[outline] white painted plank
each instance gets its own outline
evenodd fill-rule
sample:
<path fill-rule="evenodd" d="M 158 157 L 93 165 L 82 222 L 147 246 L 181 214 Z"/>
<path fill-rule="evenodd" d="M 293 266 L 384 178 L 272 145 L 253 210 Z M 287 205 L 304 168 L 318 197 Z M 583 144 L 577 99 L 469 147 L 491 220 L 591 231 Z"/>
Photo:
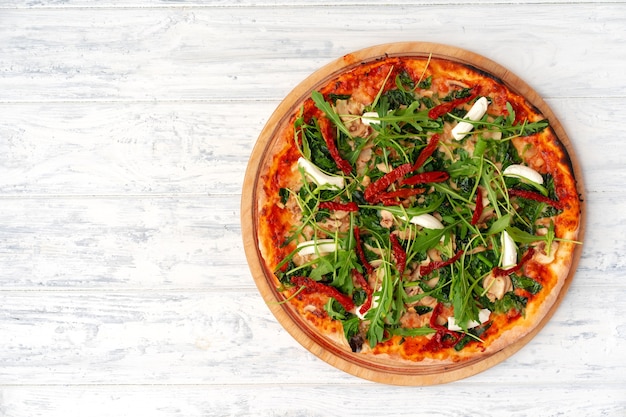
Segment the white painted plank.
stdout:
<path fill-rule="evenodd" d="M 0 8 L 36 9 L 41 8 L 90 8 L 94 9 L 111 8 L 123 9 L 134 8 L 157 8 L 192 7 L 197 8 L 234 7 L 241 8 L 248 7 L 252 8 L 279 7 L 328 7 L 337 4 L 327 0 L 295 0 L 291 1 L 263 0 L 220 0 L 198 1 L 176 0 L 137 0 L 133 1 L 111 0 L 94 2 L 89 0 L 31 0 L 26 2 L 17 0 L 1 0 Z M 459 1 L 449 0 L 431 0 L 423 2 L 418 2 L 414 0 L 393 0 L 384 2 L 385 7 L 393 7 L 413 5 L 459 5 Z M 526 4 L 564 3 L 566 4 L 589 3 L 588 0 L 519 0 L 515 3 Z M 380 0 L 345 0 L 340 3 L 341 6 L 365 6 L 369 7 L 382 5 Z M 502 0 L 464 0 L 463 5 L 502 4 Z M 592 0 L 591 3 L 622 3 L 624 0 Z"/>
<path fill-rule="evenodd" d="M 308 385 L 291 385 L 277 382 L 271 385 L 249 386 L 128 386 L 122 387 L 108 386 L 100 387 L 24 386 L 0 388 L 0 414 L 13 417 L 62 417 L 84 415 L 92 417 L 124 416 L 183 417 L 230 416 L 245 417 L 276 416 L 292 416 L 325 417 L 329 415 L 339 415 L 347 417 L 359 417 L 371 415 L 388 415 L 392 409 L 394 417 L 410 417 L 426 415 L 447 416 L 499 416 L 534 417 L 561 415 L 581 417 L 623 416 L 626 411 L 626 403 L 623 385 L 600 387 L 591 385 L 575 387 L 564 385 L 526 382 L 510 387 L 499 384 L 484 386 L 461 383 L 426 388 L 406 387 L 386 387 L 374 384 L 350 385 L 330 384 Z"/>
<path fill-rule="evenodd" d="M 4 198 L 0 212 L 0 259 L 3 265 L 0 280 L 0 289 L 139 289 L 143 288 L 164 289 L 201 289 L 254 288 L 243 250 L 240 220 L 240 196 L 183 197 L 102 198 L 90 197 Z M 626 222 L 623 193 L 590 193 L 588 199 L 588 218 L 583 253 L 575 283 L 590 289 L 619 287 L 624 288 L 626 242 L 621 234 Z M 605 213 L 611 213 L 612 221 L 607 223 Z"/>
<path fill-rule="evenodd" d="M 129 288 L 250 288 L 254 286 L 245 262 L 239 217 L 239 199 L 218 197 L 184 198 L 163 198 L 138 199 L 100 198 L 65 198 L 3 200 L 0 215 L 0 258 L 3 266 L 0 276 L 0 288 Z"/>
<path fill-rule="evenodd" d="M 275 382 L 294 384 L 345 384 L 360 383 L 359 379 L 334 368 L 315 357 L 294 341 L 276 321 L 255 291 L 208 291 L 42 292 L 0 291 L 0 331 L 4 338 L 0 350 L 0 385 L 52 385 L 237 384 L 271 384 Z M 574 285 L 551 321 L 527 346 L 504 362 L 467 380 L 470 385 L 491 384 L 495 381 L 503 385 L 528 384 L 536 380 L 546 384 L 587 386 L 609 384 L 626 387 L 626 322 L 623 313 L 626 308 L 622 290 L 597 292 Z"/>
<path fill-rule="evenodd" d="M 227 102 L 208 102 L 122 103 L 20 103 L 0 104 L 0 170 L 0 194 L 5 196 L 74 195 L 174 195 L 239 194 L 251 151 L 268 118 L 278 105 L 277 101 L 245 101 Z M 626 169 L 619 151 L 626 111 L 626 98 L 603 99 L 597 98 L 561 99 L 547 100 L 570 137 L 582 166 L 585 184 L 589 192 L 622 192 L 626 177 Z"/>
<path fill-rule="evenodd" d="M 0 138 L 0 192 L 5 195 L 53 194 L 58 195 L 182 194 L 227 194 L 240 193 L 248 157 L 265 121 L 273 109 L 263 103 L 181 103 L 100 103 L 6 104 L 0 105 Z"/>
<path fill-rule="evenodd" d="M 0 68 L 0 101 L 98 100 L 259 99 L 279 100 L 296 84 L 321 66 L 349 52 L 380 43 L 413 40 L 440 42 L 470 49 L 499 62 L 528 81 L 543 95 L 549 97 L 624 97 L 626 87 L 617 82 L 626 67 L 626 48 L 622 45 L 626 35 L 626 3 L 581 3 L 564 5 L 550 4 L 475 5 L 460 9 L 458 5 L 357 6 L 308 8 L 290 7 L 257 8 L 245 7 L 126 9 L 104 9 L 94 13 L 90 8 L 5 9 L 1 15 L 0 54 L 3 58 Z M 577 42 L 571 42 L 574 30 Z"/>

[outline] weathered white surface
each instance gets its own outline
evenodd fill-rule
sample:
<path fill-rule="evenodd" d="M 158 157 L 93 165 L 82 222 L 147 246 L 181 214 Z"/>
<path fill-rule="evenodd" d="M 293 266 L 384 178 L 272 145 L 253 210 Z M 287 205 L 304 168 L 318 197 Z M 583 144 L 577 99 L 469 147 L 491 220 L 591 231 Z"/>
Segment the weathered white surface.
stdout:
<path fill-rule="evenodd" d="M 444 1 L 206 1 L 0 1 L 0 335 L 0 416 L 54 416 L 365 416 L 369 415 L 626 416 L 626 239 L 626 178 L 624 129 L 626 118 L 626 2 L 521 1 L 514 4 L 490 0 Z M 311 72 L 348 52 L 375 44 L 405 40 L 433 41 L 464 47 L 505 65 L 544 95 L 566 129 L 582 163 L 588 203 L 588 227 L 579 271 L 559 311 L 538 336 L 512 358 L 476 376 L 444 386 L 420 388 L 389 387 L 360 380 L 331 367 L 302 348 L 276 322 L 256 290 L 243 256 L 239 210 L 243 174 L 257 135 L 282 98 Z"/>

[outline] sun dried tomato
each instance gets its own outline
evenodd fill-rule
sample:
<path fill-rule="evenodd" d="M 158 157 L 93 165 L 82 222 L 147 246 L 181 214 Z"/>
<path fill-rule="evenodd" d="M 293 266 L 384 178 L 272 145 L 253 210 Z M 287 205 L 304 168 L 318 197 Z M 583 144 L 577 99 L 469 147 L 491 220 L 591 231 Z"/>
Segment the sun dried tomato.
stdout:
<path fill-rule="evenodd" d="M 563 208 L 563 204 L 559 201 L 553 200 L 536 192 L 524 190 L 516 189 L 509 189 L 507 193 L 511 196 L 515 196 L 527 199 L 529 199 L 548 204 L 558 209 Z"/>
<path fill-rule="evenodd" d="M 428 115 L 430 119 L 436 119 L 450 112 L 461 105 L 466 103 L 477 97 L 478 93 L 476 87 L 472 89 L 472 93 L 466 97 L 459 98 L 451 100 L 452 101 L 442 103 L 436 106 L 429 110 Z"/>
<path fill-rule="evenodd" d="M 340 170 L 346 175 L 350 175 L 352 172 L 352 167 L 348 161 L 342 158 L 337 147 L 335 140 L 332 123 L 325 117 L 320 117 L 318 120 L 320 131 L 325 142 L 327 146 L 331 156 Z"/>
<path fill-rule="evenodd" d="M 482 190 L 479 186 L 477 189 L 476 196 L 476 200 L 474 212 L 471 221 L 471 225 L 476 225 L 480 219 L 481 216 L 483 211 L 483 201 Z"/>
<path fill-rule="evenodd" d="M 304 287 L 304 292 L 309 293 L 318 293 L 326 295 L 335 299 L 343 306 L 346 311 L 351 311 L 354 307 L 354 303 L 352 299 L 334 287 L 315 281 L 307 277 L 301 276 L 295 276 L 291 278 L 291 282 L 298 287 Z"/>
<path fill-rule="evenodd" d="M 436 330 L 436 334 L 432 337 L 426 346 L 429 350 L 436 351 L 442 348 L 452 347 L 461 340 L 462 336 L 461 334 L 450 330 L 446 327 L 437 323 L 437 320 L 442 311 L 443 307 L 443 303 L 437 303 L 432 312 L 429 323 L 430 327 L 434 330 Z M 449 336 L 446 340 L 445 336 Z"/>
<path fill-rule="evenodd" d="M 391 233 L 390 237 L 391 247 L 394 258 L 396 262 L 396 267 L 401 276 L 406 268 L 406 262 L 407 256 L 406 252 L 400 243 L 396 235 Z"/>
<path fill-rule="evenodd" d="M 398 204 L 397 198 L 405 199 L 411 196 L 421 194 L 426 190 L 422 188 L 403 188 L 395 191 L 385 192 L 380 194 L 379 199 L 383 205 L 389 206 Z"/>
<path fill-rule="evenodd" d="M 436 183 L 443 182 L 450 178 L 449 172 L 441 171 L 433 171 L 431 172 L 426 172 L 417 174 L 402 180 L 402 184 L 407 185 L 411 185 L 429 183 Z"/>
<path fill-rule="evenodd" d="M 370 264 L 366 258 L 363 250 L 361 237 L 360 234 L 360 229 L 356 225 L 353 230 L 354 235 L 356 243 L 355 248 L 360 261 L 363 266 L 368 274 L 374 272 L 374 267 Z"/>
<path fill-rule="evenodd" d="M 405 176 L 407 174 L 412 171 L 412 165 L 408 163 L 399 166 L 372 183 L 365 189 L 364 198 L 371 203 L 377 203 L 380 199 L 379 194 L 385 191 L 389 186 Z"/>
<path fill-rule="evenodd" d="M 495 277 L 501 276 L 505 276 L 509 275 L 518 271 L 522 268 L 524 264 L 530 260 L 534 254 L 535 250 L 531 247 L 530 247 L 518 264 L 510 268 L 504 269 L 498 267 L 494 268 L 493 273 Z"/>
<path fill-rule="evenodd" d="M 454 256 L 445 261 L 432 261 L 428 264 L 420 267 L 420 276 L 424 276 L 429 274 L 435 270 L 443 267 L 448 266 L 459 260 L 463 253 L 463 250 L 459 250 Z"/>
<path fill-rule="evenodd" d="M 360 306 L 359 311 L 361 314 L 365 314 L 370 308 L 372 304 L 372 298 L 373 292 L 367 281 L 363 275 L 357 270 L 353 268 L 352 272 L 356 282 L 362 289 L 366 292 L 367 298 L 363 305 Z"/>
<path fill-rule="evenodd" d="M 431 137 L 427 146 L 423 149 L 415 162 L 413 166 L 414 171 L 420 168 L 429 157 L 433 154 L 436 149 L 439 142 L 439 135 L 434 133 Z"/>

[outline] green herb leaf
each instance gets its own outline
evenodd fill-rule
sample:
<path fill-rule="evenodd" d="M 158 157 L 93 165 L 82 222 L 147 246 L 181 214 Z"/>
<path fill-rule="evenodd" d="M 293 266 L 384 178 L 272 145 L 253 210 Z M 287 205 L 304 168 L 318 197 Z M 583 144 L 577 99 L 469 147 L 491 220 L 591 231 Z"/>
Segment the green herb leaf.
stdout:
<path fill-rule="evenodd" d="M 322 94 L 317 91 L 313 91 L 311 96 L 315 104 L 320 110 L 324 112 L 329 119 L 349 138 L 353 137 L 352 136 L 351 132 L 348 130 L 339 116 L 328 102 L 326 102 Z"/>

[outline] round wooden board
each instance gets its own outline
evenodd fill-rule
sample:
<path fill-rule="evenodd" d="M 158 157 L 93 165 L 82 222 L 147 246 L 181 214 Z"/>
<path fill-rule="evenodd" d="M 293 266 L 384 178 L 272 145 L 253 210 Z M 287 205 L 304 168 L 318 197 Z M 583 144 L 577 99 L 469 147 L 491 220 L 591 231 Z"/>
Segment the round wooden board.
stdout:
<path fill-rule="evenodd" d="M 374 46 L 344 56 L 316 71 L 294 88 L 273 113 L 260 135 L 251 155 L 243 183 L 241 207 L 242 231 L 245 251 L 252 275 L 263 299 L 282 326 L 303 346 L 318 357 L 339 369 L 364 379 L 394 385 L 420 386 L 446 383 L 474 375 L 501 362 L 515 353 L 530 341 L 550 319 L 568 290 L 582 250 L 582 245 L 577 245 L 568 277 L 551 309 L 541 322 L 527 334 L 516 342 L 488 356 L 455 364 L 443 365 L 438 364 L 413 366 L 364 356 L 339 349 L 337 345 L 321 336 L 290 308 L 289 303 L 278 303 L 284 298 L 277 291 L 275 278 L 265 265 L 258 247 L 256 221 L 258 190 L 262 185 L 259 180 L 270 160 L 276 132 L 282 128 L 297 107 L 317 88 L 338 74 L 353 66 L 387 56 L 409 56 L 443 58 L 470 65 L 499 79 L 512 90 L 523 96 L 545 116 L 569 154 L 581 197 L 581 218 L 579 241 L 583 238 L 585 214 L 582 174 L 571 143 L 561 125 L 547 104 L 528 84 L 499 64 L 475 53 L 455 47 L 441 44 L 420 42 L 404 42 Z"/>

